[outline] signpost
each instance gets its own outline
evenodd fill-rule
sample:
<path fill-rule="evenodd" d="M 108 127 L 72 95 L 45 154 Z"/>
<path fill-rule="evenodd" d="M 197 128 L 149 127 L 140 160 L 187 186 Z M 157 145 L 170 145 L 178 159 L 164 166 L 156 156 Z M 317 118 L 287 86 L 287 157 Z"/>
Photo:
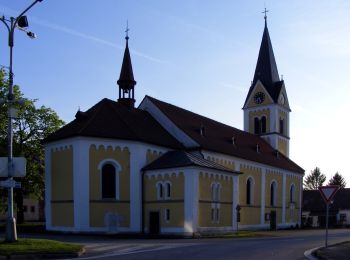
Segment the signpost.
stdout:
<path fill-rule="evenodd" d="M 237 228 L 236 226 L 237 230 L 237 235 L 238 233 L 239 230 L 238 229 L 238 224 L 240 221 L 240 212 L 241 208 L 239 204 L 237 204 L 236 209 L 236 222 Z"/>
<path fill-rule="evenodd" d="M 12 163 L 11 167 L 12 171 L 11 172 L 11 176 L 9 176 L 8 171 L 8 158 L 6 157 L 0 157 L 0 177 L 24 177 L 26 174 L 26 159 L 23 157 L 13 157 L 12 159 Z"/>
<path fill-rule="evenodd" d="M 16 182 L 16 181 L 12 179 L 8 179 L 4 181 L 0 181 L 0 188 L 21 188 L 21 182 Z"/>
<path fill-rule="evenodd" d="M 325 246 L 327 249 L 328 245 L 328 227 L 329 209 L 329 205 L 331 202 L 334 196 L 339 189 L 339 186 L 335 185 L 330 185 L 326 186 L 323 186 L 319 187 L 319 192 L 320 190 L 321 195 L 324 200 L 326 204 L 326 229 Z"/>
<path fill-rule="evenodd" d="M 3 181 L 0 181 L 0 188 L 4 188 L 8 189 L 9 193 L 8 200 L 8 218 L 6 228 L 6 241 L 12 242 L 17 241 L 17 235 L 16 224 L 13 212 L 13 188 L 21 188 L 21 183 L 14 180 L 13 177 L 24 177 L 26 174 L 26 159 L 23 157 L 13 157 L 9 158 L 5 157 L 0 157 L 0 177 L 7 177 L 7 179 Z"/>

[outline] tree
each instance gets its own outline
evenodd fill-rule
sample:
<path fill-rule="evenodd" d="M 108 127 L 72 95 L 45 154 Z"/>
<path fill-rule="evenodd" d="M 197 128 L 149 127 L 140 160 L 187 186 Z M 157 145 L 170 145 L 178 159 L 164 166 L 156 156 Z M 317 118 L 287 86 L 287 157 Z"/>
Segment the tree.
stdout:
<path fill-rule="evenodd" d="M 346 184 L 346 182 L 342 175 L 337 172 L 336 172 L 329 181 L 328 185 L 337 185 L 341 187 L 339 188 L 345 188 Z"/>
<path fill-rule="evenodd" d="M 17 115 L 13 122 L 13 157 L 21 156 L 25 157 L 27 161 L 26 170 L 26 176 L 18 179 L 22 184 L 22 189 L 15 189 L 15 199 L 17 206 L 17 223 L 23 222 L 23 195 L 33 195 L 37 200 L 42 200 L 44 195 L 44 149 L 41 141 L 49 135 L 61 127 L 64 123 L 53 110 L 44 106 L 38 107 L 36 105 L 37 99 L 26 99 L 18 86 L 14 86 L 14 93 L 16 100 L 22 99 L 24 104 L 15 104 L 14 106 L 17 110 Z M 7 111 L 7 106 L 3 104 L 0 108 L 0 156 L 7 156 L 7 130 L 8 126 Z M 8 83 L 5 79 L 7 74 L 3 70 L 0 70 L 0 98 L 6 100 L 8 91 Z"/>
<path fill-rule="evenodd" d="M 304 189 L 307 190 L 315 190 L 322 186 L 326 179 L 326 177 L 325 175 L 321 173 L 320 169 L 317 166 L 315 169 L 311 171 L 304 181 Z"/>

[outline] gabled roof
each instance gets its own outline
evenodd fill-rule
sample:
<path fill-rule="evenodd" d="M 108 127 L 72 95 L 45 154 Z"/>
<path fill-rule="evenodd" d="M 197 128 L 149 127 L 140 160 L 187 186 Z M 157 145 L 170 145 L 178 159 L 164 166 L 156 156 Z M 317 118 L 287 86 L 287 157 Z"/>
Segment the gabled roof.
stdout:
<path fill-rule="evenodd" d="M 325 212 L 326 208 L 325 203 L 321 195 L 319 190 L 304 190 L 303 193 L 303 208 L 302 206 L 303 211 L 310 211 L 314 213 L 319 212 Z M 330 204 L 330 210 L 332 211 L 345 210 L 350 210 L 350 188 L 343 188 L 345 189 L 340 189 L 335 195 L 333 199 L 333 203 Z"/>
<path fill-rule="evenodd" d="M 280 80 L 279 76 L 276 62 L 269 33 L 267 26 L 266 19 L 265 21 L 265 25 L 262 39 L 261 43 L 257 62 L 253 80 L 246 99 L 245 104 L 258 80 L 259 79 L 275 102 L 277 102 L 279 94 L 281 90 L 283 84 L 283 80 Z"/>
<path fill-rule="evenodd" d="M 221 123 L 181 108 L 148 96 L 145 96 L 156 106 L 179 128 L 192 139 L 199 144 L 201 148 L 206 150 L 234 156 L 240 158 L 284 169 L 302 174 L 305 174 L 303 169 L 281 153 L 277 154 L 276 150 L 271 147 L 265 140 L 255 135 Z M 200 131 L 201 125 L 203 128 L 203 135 L 201 135 Z M 255 151 L 258 143 L 260 152 Z M 232 143 L 233 136 L 235 139 L 235 144 Z"/>
<path fill-rule="evenodd" d="M 129 108 L 122 104 L 105 98 L 86 111 L 87 112 L 78 111 L 76 115 L 76 119 L 64 126 L 60 129 L 46 138 L 43 142 L 47 143 L 71 137 L 81 136 L 88 137 L 108 138 L 132 140 L 144 142 L 153 144 L 177 149 L 181 149 L 183 146 L 164 129 L 147 111 L 134 108 Z"/>
<path fill-rule="evenodd" d="M 165 169 L 183 167 L 195 166 L 199 167 L 212 169 L 225 172 L 239 174 L 243 173 L 232 170 L 212 161 L 207 160 L 200 156 L 189 152 L 183 151 L 169 151 L 160 157 L 143 168 L 144 171 L 160 169 Z"/>

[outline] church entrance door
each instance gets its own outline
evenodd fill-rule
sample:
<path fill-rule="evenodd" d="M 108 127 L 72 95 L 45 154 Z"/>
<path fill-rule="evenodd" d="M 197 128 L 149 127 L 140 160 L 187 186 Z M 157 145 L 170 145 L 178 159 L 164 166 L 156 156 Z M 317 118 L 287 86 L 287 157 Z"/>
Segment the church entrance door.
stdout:
<path fill-rule="evenodd" d="M 154 212 L 150 212 L 149 218 L 150 226 L 150 234 L 159 234 L 160 232 L 160 216 L 159 212 L 153 211 Z"/>
<path fill-rule="evenodd" d="M 270 228 L 271 230 L 275 230 L 277 229 L 277 225 L 276 220 L 277 220 L 276 215 L 276 211 L 271 211 L 270 214 Z"/>

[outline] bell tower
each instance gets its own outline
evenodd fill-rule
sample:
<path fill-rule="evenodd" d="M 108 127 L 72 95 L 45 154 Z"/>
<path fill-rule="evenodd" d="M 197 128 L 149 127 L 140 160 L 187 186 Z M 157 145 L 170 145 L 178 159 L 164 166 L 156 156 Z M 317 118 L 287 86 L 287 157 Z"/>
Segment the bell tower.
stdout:
<path fill-rule="evenodd" d="M 122 103 L 129 107 L 133 108 L 135 103 L 134 94 L 134 88 L 136 84 L 136 82 L 134 79 L 132 66 L 129 49 L 128 44 L 129 37 L 128 34 L 129 29 L 128 26 L 125 32 L 126 32 L 126 45 L 124 53 L 123 61 L 119 79 L 117 82 L 119 86 L 119 97 L 118 102 Z"/>
<path fill-rule="evenodd" d="M 264 12 L 265 25 L 256 67 L 252 83 L 250 87 L 243 107 L 244 115 L 244 130 L 251 133 L 258 135 L 266 140 L 273 147 L 285 156 L 289 157 L 289 126 L 289 113 L 291 112 L 283 79 L 280 79 L 278 72 L 267 25 L 266 8 Z"/>

